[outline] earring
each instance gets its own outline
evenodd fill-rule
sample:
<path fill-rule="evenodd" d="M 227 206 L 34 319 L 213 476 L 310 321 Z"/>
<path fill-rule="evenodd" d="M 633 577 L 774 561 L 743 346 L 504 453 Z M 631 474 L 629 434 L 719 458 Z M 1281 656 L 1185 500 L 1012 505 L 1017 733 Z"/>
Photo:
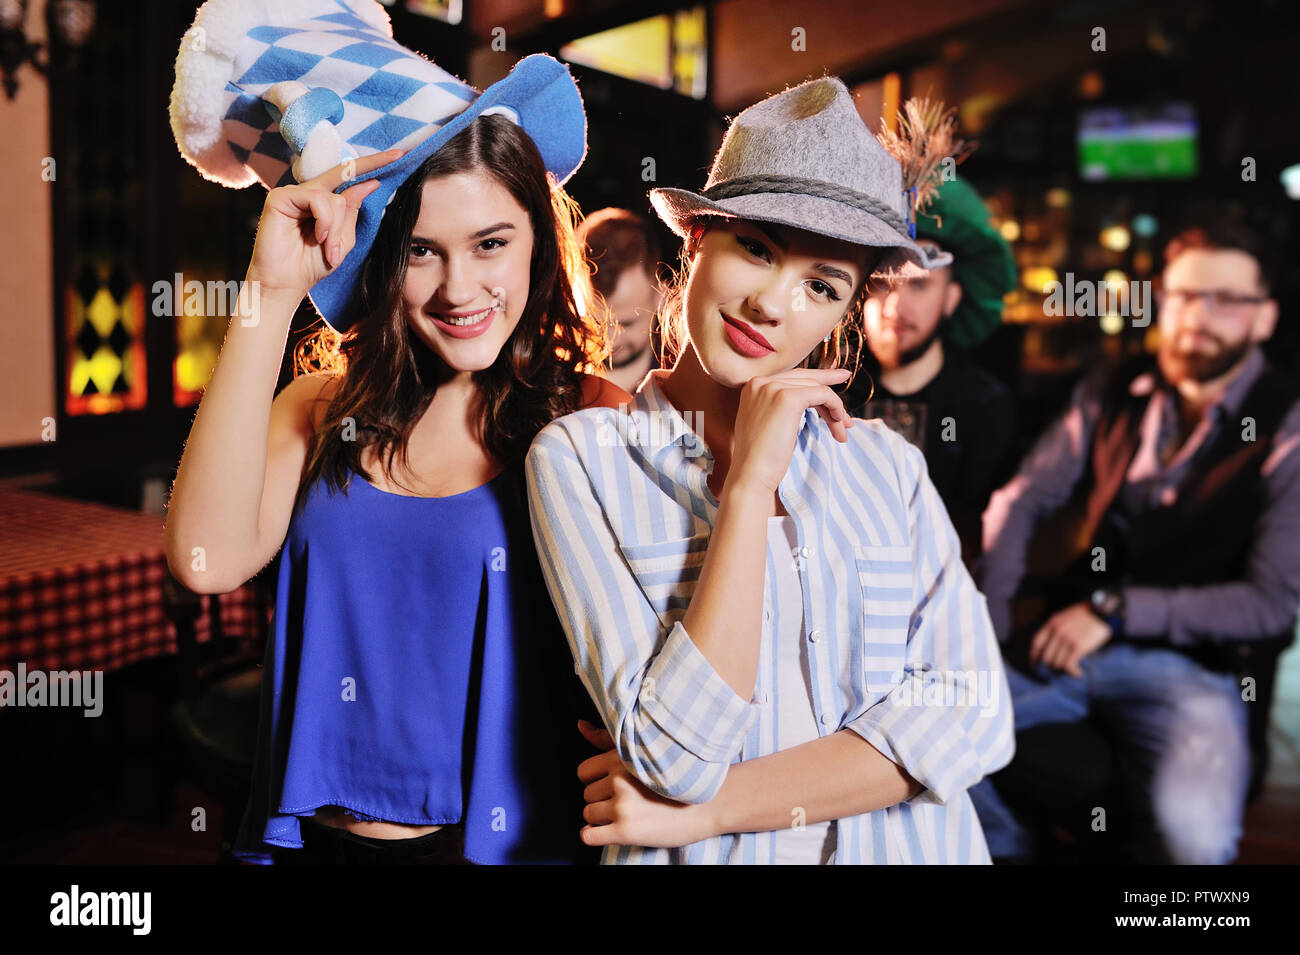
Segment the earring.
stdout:
<path fill-rule="evenodd" d="M 823 340 L 824 344 L 829 342 L 832 335 L 828 334 Z"/>

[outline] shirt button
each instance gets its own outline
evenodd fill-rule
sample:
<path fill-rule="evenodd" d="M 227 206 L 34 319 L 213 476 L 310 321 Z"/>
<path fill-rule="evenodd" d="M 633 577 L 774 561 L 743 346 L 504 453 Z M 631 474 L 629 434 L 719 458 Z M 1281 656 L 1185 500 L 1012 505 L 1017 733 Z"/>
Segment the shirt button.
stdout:
<path fill-rule="evenodd" d="M 764 609 L 764 621 L 770 621 L 772 617 L 772 613 L 770 609 Z"/>
<path fill-rule="evenodd" d="M 821 718 L 821 723 L 825 726 L 830 726 L 833 724 L 834 720 L 833 716 L 828 713 L 824 713 Z"/>
<path fill-rule="evenodd" d="M 647 699 L 652 698 L 655 690 L 655 685 L 653 677 L 646 677 L 643 683 L 643 694 Z"/>
<path fill-rule="evenodd" d="M 821 638 L 822 634 L 820 630 L 814 629 L 808 635 L 809 640 L 813 643 L 817 643 Z"/>
<path fill-rule="evenodd" d="M 807 546 L 805 546 L 800 549 L 800 554 L 803 558 L 807 558 L 811 557 L 813 553 L 813 549 Z"/>
<path fill-rule="evenodd" d="M 769 701 L 769 694 L 765 691 L 760 691 L 757 696 L 757 701 L 761 704 L 767 704 Z"/>

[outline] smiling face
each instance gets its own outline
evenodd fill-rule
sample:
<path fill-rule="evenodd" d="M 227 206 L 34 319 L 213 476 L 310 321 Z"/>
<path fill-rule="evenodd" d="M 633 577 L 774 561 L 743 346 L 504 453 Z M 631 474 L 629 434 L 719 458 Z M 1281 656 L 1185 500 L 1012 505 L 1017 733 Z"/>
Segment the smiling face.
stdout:
<path fill-rule="evenodd" d="M 464 172 L 430 178 L 422 186 L 420 213 L 412 233 L 401 307 L 410 329 L 439 356 L 455 375 L 490 368 L 517 326 L 527 304 L 533 243 L 532 225 L 528 213 L 502 184 L 490 175 Z"/>
<path fill-rule="evenodd" d="M 716 382 L 737 389 L 753 377 L 787 371 L 802 362 L 840 322 L 865 276 L 871 249 L 776 224 L 726 219 L 706 229 L 696 249 L 685 294 L 685 311 L 690 340 L 703 368 Z"/>

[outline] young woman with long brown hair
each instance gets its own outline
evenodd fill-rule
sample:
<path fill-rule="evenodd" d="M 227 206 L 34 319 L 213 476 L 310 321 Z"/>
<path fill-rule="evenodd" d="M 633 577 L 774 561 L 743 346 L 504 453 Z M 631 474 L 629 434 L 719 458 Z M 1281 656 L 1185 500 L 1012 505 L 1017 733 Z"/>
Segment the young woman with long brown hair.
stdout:
<path fill-rule="evenodd" d="M 659 214 L 686 243 L 686 273 L 664 307 L 664 341 L 674 365 L 646 376 L 627 415 L 596 408 L 562 417 L 543 428 L 528 454 L 526 469 L 538 555 L 573 651 L 605 727 L 584 729 L 593 745 L 612 748 L 583 762 L 588 844 L 604 846 L 605 863 L 989 863 L 989 856 L 967 789 L 1011 758 L 1013 743 L 1005 677 L 983 599 L 962 564 L 954 532 L 919 451 L 881 423 L 851 418 L 834 387 L 846 384 L 863 301 L 879 272 L 941 266 L 913 241 L 911 187 L 899 163 L 866 129 L 845 86 L 826 77 L 785 91 L 742 112 L 727 132 L 703 192 L 659 188 L 650 195 Z"/>
<path fill-rule="evenodd" d="M 267 650 L 256 767 L 235 855 L 254 862 L 574 862 L 580 854 L 574 764 L 582 745 L 571 709 L 572 664 L 538 576 L 522 490 L 522 456 L 536 432 L 552 418 L 592 404 L 617 404 L 628 396 L 590 373 L 605 357 L 604 329 L 582 305 L 586 272 L 572 234 L 572 204 L 560 186 L 582 157 L 581 142 L 538 148 L 525 101 L 499 115 L 482 109 L 426 155 L 394 149 L 347 161 L 307 180 L 270 189 L 246 278 L 261 294 L 231 326 L 181 460 L 167 520 L 168 562 L 181 582 L 200 592 L 225 592 L 243 583 L 282 550 L 273 631 Z M 291 318 L 309 289 L 319 308 L 318 289 L 351 264 L 355 290 L 324 313 L 356 317 L 344 335 L 325 328 L 298 356 L 324 370 L 300 376 L 271 401 Z M 581 106 L 566 70 L 544 64 L 567 98 L 549 104 L 551 126 L 582 137 Z M 353 247 L 366 210 L 381 216 L 368 250 Z M 373 209 L 365 200 L 389 186 L 392 200 Z M 366 250 L 359 269 L 346 258 Z"/>

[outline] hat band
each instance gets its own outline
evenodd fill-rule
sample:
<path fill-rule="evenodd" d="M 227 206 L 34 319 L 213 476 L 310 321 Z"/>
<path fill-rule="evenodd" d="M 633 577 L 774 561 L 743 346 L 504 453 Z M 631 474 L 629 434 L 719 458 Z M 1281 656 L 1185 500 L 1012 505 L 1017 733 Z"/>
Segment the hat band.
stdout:
<path fill-rule="evenodd" d="M 867 194 L 831 182 L 788 176 L 764 176 L 755 175 L 735 177 L 716 184 L 703 190 L 701 196 L 713 201 L 745 195 L 764 193 L 781 193 L 819 197 L 846 204 L 865 212 L 881 220 L 903 236 L 908 237 L 907 223 L 894 209 Z"/>

